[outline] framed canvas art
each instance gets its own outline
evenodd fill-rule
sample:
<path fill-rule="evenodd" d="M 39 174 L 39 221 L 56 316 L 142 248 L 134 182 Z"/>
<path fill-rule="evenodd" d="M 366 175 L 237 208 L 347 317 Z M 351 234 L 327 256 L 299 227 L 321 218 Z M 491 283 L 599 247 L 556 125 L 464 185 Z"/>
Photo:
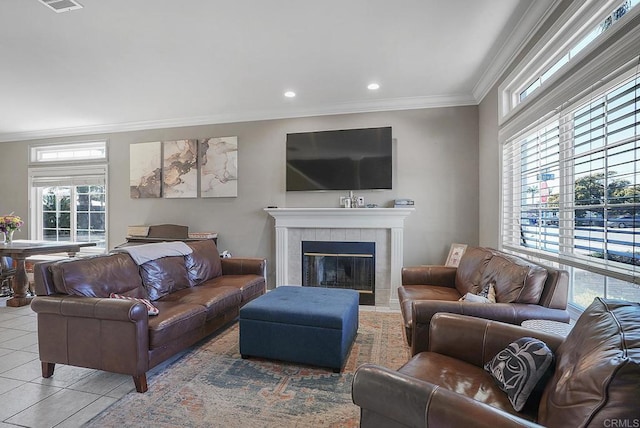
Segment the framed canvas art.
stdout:
<path fill-rule="evenodd" d="M 237 168 L 238 156 L 238 141 L 237 136 L 227 137 L 211 138 L 200 140 L 200 196 L 204 198 L 215 197 L 237 197 L 238 189 L 237 185 L 238 179 L 238 172 Z"/>
<path fill-rule="evenodd" d="M 193 139 L 186 140 L 166 141 L 163 144 L 163 164 L 162 168 L 163 198 L 193 198 L 197 197 L 197 184 L 198 176 L 197 169 L 198 165 L 197 144 L 197 140 Z"/>
<path fill-rule="evenodd" d="M 150 142 L 130 144 L 130 197 L 135 199 L 144 198 L 161 198 L 161 142 L 157 142 Z"/>

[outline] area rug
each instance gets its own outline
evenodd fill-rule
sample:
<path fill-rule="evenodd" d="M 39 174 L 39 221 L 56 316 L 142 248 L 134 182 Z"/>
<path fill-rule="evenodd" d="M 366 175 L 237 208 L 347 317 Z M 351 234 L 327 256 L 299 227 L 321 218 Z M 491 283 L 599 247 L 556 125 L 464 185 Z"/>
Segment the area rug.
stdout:
<path fill-rule="evenodd" d="M 399 313 L 360 310 L 357 336 L 342 374 L 332 370 L 256 358 L 242 359 L 239 354 L 238 337 L 239 329 L 236 323 L 214 337 L 193 347 L 182 357 L 149 379 L 149 391 L 143 394 L 131 392 L 86 424 L 87 427 L 260 427 L 357 427 L 359 423 L 359 408 L 352 403 L 351 386 L 354 373 L 358 366 L 365 363 L 374 363 L 396 370 L 409 359 L 409 350 L 403 338 L 401 318 Z"/>

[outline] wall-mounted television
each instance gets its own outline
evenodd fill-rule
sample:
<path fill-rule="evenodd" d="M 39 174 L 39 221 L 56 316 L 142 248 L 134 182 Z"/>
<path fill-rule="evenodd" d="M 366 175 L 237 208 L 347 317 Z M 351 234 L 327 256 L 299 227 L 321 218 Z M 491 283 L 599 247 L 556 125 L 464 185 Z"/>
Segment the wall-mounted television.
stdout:
<path fill-rule="evenodd" d="M 338 190 L 392 189 L 392 134 L 391 127 L 379 127 L 377 128 L 354 129 L 296 133 L 287 134 L 286 147 L 286 191 Z"/>

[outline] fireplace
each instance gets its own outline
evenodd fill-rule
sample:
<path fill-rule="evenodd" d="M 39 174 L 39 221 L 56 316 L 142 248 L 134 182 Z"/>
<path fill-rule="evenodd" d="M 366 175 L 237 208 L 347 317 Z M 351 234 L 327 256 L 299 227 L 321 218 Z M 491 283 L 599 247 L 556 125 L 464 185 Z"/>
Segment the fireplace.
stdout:
<path fill-rule="evenodd" d="M 360 305 L 375 305 L 375 242 L 347 242 L 325 241 L 302 241 L 302 286 L 351 289 L 358 291 L 360 295 Z"/>

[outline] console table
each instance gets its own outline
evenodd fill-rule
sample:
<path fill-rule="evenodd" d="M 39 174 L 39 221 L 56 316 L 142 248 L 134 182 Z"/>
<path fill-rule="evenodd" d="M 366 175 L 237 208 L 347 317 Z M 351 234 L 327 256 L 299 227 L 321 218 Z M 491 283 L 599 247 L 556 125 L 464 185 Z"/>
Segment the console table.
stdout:
<path fill-rule="evenodd" d="M 7 306 L 16 307 L 28 305 L 31 301 L 31 297 L 27 296 L 28 280 L 25 264 L 25 259 L 30 256 L 37 255 L 59 253 L 66 252 L 70 257 L 74 257 L 81 247 L 86 247 L 95 246 L 97 243 L 87 242 L 48 241 L 16 240 L 9 244 L 0 243 L 0 256 L 11 257 L 16 263 L 16 273 L 12 283 L 12 287 L 13 297 L 6 302 Z"/>

